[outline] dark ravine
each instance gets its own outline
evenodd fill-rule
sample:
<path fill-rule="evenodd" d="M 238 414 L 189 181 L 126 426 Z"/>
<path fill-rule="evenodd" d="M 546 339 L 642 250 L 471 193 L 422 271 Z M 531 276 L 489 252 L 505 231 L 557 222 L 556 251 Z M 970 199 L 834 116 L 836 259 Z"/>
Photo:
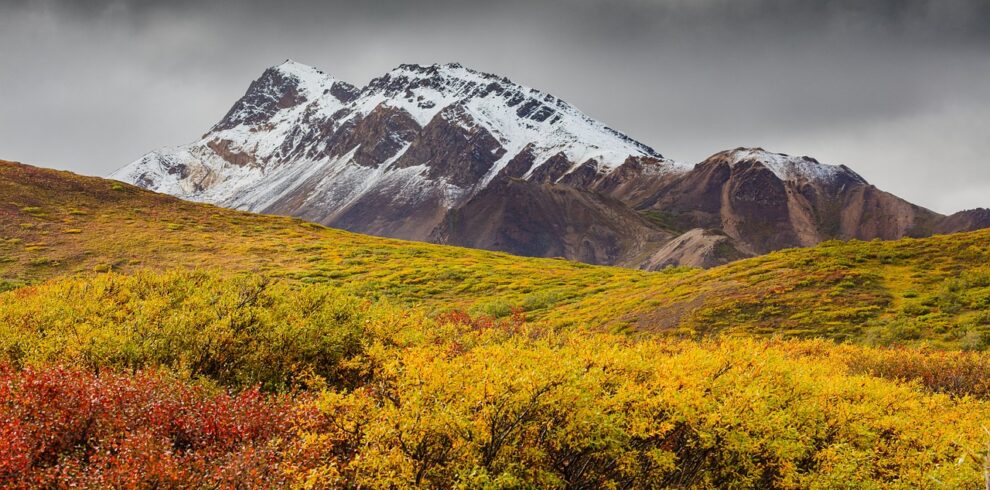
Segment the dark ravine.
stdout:
<path fill-rule="evenodd" d="M 184 198 L 252 211 L 290 215 L 357 232 L 502 251 L 529 256 L 561 257 L 584 262 L 650 269 L 681 265 L 707 267 L 784 248 L 809 246 L 831 239 L 893 239 L 990 227 L 990 210 L 979 209 L 943 216 L 876 188 L 849 168 L 748 147 L 722 151 L 691 167 L 672 162 L 649 147 L 593 120 L 559 98 L 457 65 L 403 65 L 359 89 L 305 65 L 290 61 L 266 70 L 220 122 L 193 144 L 153 152 L 116 172 L 112 177 Z"/>

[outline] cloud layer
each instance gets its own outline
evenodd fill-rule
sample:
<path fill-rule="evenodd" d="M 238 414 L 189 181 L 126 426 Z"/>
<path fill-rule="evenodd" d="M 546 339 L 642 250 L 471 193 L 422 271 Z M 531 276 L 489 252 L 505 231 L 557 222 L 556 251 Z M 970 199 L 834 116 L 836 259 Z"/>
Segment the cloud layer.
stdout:
<path fill-rule="evenodd" d="M 975 0 L 858 1 L 582 0 L 471 2 L 449 0 L 352 2 L 42 1 L 12 1 L 0 7 L 0 157 L 101 176 L 157 147 L 191 142 L 219 118 L 263 69 L 291 56 L 359 86 L 399 64 L 454 61 L 556 94 L 598 119 L 681 161 L 696 162 L 717 151 L 738 146 L 761 146 L 774 151 L 811 155 L 825 162 L 847 164 L 880 187 L 944 213 L 990 203 L 990 89 L 990 2 Z"/>

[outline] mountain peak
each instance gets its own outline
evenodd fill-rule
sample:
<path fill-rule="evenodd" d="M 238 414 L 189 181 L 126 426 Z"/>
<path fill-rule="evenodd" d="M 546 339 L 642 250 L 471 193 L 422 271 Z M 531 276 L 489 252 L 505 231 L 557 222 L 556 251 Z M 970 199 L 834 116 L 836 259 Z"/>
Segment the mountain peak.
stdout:
<path fill-rule="evenodd" d="M 428 65 L 404 64 L 371 81 L 362 93 L 363 101 L 358 111 L 366 114 L 382 103 L 399 108 L 410 114 L 419 125 L 424 126 L 448 107 L 467 115 L 495 137 L 506 148 L 511 158 L 531 142 L 540 162 L 561 151 L 569 158 L 580 163 L 594 159 L 599 166 L 612 167 L 619 165 L 629 156 L 645 156 L 665 160 L 661 155 L 651 148 L 594 120 L 563 100 L 542 91 L 514 83 L 507 78 L 467 68 L 458 63 Z"/>
<path fill-rule="evenodd" d="M 366 89 L 371 92 L 381 92 L 390 96 L 399 95 L 413 91 L 433 91 L 442 96 L 457 96 L 466 97 L 479 94 L 477 89 L 487 87 L 492 83 L 515 86 L 510 80 L 491 74 L 485 73 L 465 67 L 459 63 L 445 63 L 428 65 L 412 64 L 402 64 L 383 75 L 371 81 Z"/>
<path fill-rule="evenodd" d="M 421 64 L 411 63 L 404 63 L 389 71 L 388 74 L 415 74 L 425 76 L 432 76 L 440 74 L 448 76 L 478 76 L 486 78 L 499 79 L 496 75 L 469 68 L 457 62 L 448 62 L 446 63 Z"/>
<path fill-rule="evenodd" d="M 227 114 L 211 129 L 210 133 L 231 130 L 240 126 L 256 127 L 260 125 L 270 125 L 274 119 L 294 118 L 286 113 L 298 113 L 308 106 L 315 104 L 322 111 L 332 113 L 356 95 L 356 89 L 348 84 L 339 81 L 320 70 L 289 58 L 279 64 L 266 69 L 261 76 L 252 82 L 243 96 L 238 100 Z"/>
<path fill-rule="evenodd" d="M 464 67 L 461 63 L 455 62 L 448 62 L 446 63 L 418 64 L 419 63 L 405 63 L 401 64 L 392 70 L 391 71 L 407 70 L 408 71 L 425 71 L 432 70 L 434 71 L 444 69 L 465 69 L 469 71 L 476 71 Z"/>
<path fill-rule="evenodd" d="M 270 68 L 266 73 L 275 72 L 281 75 L 295 80 L 296 84 L 299 89 L 304 90 L 311 96 L 318 96 L 331 87 L 337 80 L 314 67 L 287 58 L 283 63 Z"/>

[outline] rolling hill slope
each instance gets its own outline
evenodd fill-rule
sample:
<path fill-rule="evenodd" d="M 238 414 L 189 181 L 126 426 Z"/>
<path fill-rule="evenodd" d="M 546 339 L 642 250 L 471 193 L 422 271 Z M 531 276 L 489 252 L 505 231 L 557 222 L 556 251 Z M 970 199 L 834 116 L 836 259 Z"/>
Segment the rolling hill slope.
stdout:
<path fill-rule="evenodd" d="M 888 242 L 828 242 L 815 248 L 786 250 L 708 270 L 673 269 L 652 273 L 551 259 L 522 258 L 499 253 L 372 237 L 331 229 L 289 218 L 249 214 L 181 200 L 111 181 L 6 162 L 0 164 L 0 215 L 0 276 L 8 288 L 66 274 L 207 267 L 230 273 L 253 272 L 305 283 L 326 283 L 363 297 L 427 306 L 435 311 L 453 308 L 499 317 L 521 309 L 531 321 L 547 321 L 550 325 L 660 333 L 691 337 L 723 333 L 815 337 L 884 344 L 932 342 L 940 346 L 982 348 L 990 341 L 990 230 Z"/>

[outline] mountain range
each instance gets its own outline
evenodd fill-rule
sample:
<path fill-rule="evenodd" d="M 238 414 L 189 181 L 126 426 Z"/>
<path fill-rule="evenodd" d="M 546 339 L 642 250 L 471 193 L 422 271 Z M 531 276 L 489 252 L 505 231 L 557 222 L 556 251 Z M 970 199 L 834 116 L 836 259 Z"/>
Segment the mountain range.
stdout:
<path fill-rule="evenodd" d="M 359 88 L 303 64 L 289 60 L 264 72 L 219 122 L 192 144 L 155 150 L 112 174 L 112 178 L 186 199 L 256 212 L 294 216 L 350 231 L 390 237 L 652 270 L 677 265 L 708 267 L 784 248 L 811 246 L 829 239 L 898 239 L 990 227 L 990 210 L 969 210 L 946 217 L 876 188 L 848 167 L 746 147 L 720 152 L 693 166 L 675 162 L 649 147 L 597 121 L 555 96 L 455 64 L 403 65 Z"/>

